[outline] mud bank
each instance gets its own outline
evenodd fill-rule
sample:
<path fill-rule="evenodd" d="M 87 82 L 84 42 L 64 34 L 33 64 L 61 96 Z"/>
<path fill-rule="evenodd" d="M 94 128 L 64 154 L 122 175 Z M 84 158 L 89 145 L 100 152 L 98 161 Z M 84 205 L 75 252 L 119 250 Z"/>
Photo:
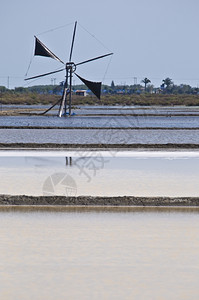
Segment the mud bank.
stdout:
<path fill-rule="evenodd" d="M 20 206 L 20 205 L 29 206 L 37 205 L 44 206 L 46 205 L 51 206 L 97 206 L 135 206 L 148 207 L 153 206 L 157 207 L 161 206 L 165 207 L 169 206 L 184 207 L 199 207 L 199 197 L 135 197 L 131 196 L 115 197 L 102 197 L 80 196 L 76 197 L 54 196 L 27 196 L 23 195 L 17 196 L 4 195 L 0 195 L 0 206 L 7 206 L 11 205 Z"/>
<path fill-rule="evenodd" d="M 175 144 L 171 143 L 159 144 L 127 144 L 68 144 L 46 143 L 0 143 L 0 150 L 9 149 L 41 149 L 47 150 L 54 149 L 66 150 L 71 149 L 106 149 L 104 150 L 113 149 L 166 149 L 199 149 L 199 144 Z"/>
<path fill-rule="evenodd" d="M 34 129 L 45 129 L 50 130 L 54 129 L 59 130 L 57 129 L 72 130 L 105 130 L 109 131 L 116 130 L 137 130 L 135 131 L 140 130 L 171 130 L 169 131 L 175 130 L 182 131 L 199 130 L 199 127 L 179 128 L 181 127 L 141 127 L 137 126 L 131 127 L 132 126 L 122 127 L 109 127 L 103 126 L 105 127 L 92 126 L 88 127 L 82 126 L 83 127 L 75 126 L 77 127 L 71 126 L 51 126 L 53 125 L 45 126 L 6 126 L 2 125 L 4 126 L 0 126 L 0 129 L 29 129 L 27 130 Z"/>

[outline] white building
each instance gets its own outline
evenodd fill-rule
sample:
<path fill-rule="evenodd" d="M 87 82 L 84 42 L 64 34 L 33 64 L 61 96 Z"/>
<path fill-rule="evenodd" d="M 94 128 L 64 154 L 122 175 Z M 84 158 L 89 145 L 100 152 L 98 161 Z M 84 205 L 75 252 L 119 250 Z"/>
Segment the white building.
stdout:
<path fill-rule="evenodd" d="M 75 93 L 76 95 L 83 96 L 87 96 L 88 95 L 87 90 L 76 90 Z"/>

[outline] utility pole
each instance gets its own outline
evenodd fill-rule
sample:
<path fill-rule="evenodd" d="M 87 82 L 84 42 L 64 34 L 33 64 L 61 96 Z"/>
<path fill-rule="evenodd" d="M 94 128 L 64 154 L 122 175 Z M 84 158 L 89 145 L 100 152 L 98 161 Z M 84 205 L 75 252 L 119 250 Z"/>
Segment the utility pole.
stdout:
<path fill-rule="evenodd" d="M 51 78 L 51 85 L 56 85 L 56 78 Z"/>
<path fill-rule="evenodd" d="M 7 80 L 7 87 L 9 90 L 9 87 L 10 79 L 8 75 Z"/>
<path fill-rule="evenodd" d="M 134 85 L 137 85 L 137 77 L 133 77 L 134 81 Z"/>
<path fill-rule="evenodd" d="M 2 96 L 2 92 L 0 90 L 0 100 L 1 112 L 2 110 L 2 101 L 1 103 Z"/>

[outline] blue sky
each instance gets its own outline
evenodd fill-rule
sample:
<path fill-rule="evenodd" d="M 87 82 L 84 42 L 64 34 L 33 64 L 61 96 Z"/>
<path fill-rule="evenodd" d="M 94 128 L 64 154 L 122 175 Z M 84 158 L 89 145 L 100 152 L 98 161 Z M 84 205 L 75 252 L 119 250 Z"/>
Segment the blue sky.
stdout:
<path fill-rule="evenodd" d="M 92 0 L 77 1 L 59 0 L 55 1 L 37 0 L 2 0 L 0 14 L 1 41 L 0 70 L 0 85 L 8 86 L 8 75 L 10 88 L 17 86 L 28 86 L 24 80 L 28 66 L 33 55 L 34 43 L 34 34 L 38 36 L 50 49 L 64 61 L 68 60 L 74 22 L 78 20 L 77 34 L 75 43 L 73 60 L 77 62 L 110 52 L 114 52 L 113 58 L 107 58 L 79 67 L 76 73 L 90 80 L 102 81 L 106 84 L 110 84 L 113 79 L 116 84 L 133 84 L 136 76 L 138 84 L 144 77 L 148 77 L 155 86 L 159 86 L 164 78 L 171 77 L 176 84 L 183 83 L 199 86 L 199 64 L 198 60 L 199 46 L 199 19 L 198 15 L 199 9 L 199 0 L 169 0 L 165 1 L 159 0 L 124 0 L 119 2 L 111 0 L 102 0 L 98 1 Z M 49 58 L 39 57 L 34 57 L 28 75 L 30 76 L 55 70 L 61 67 L 59 63 Z M 52 78 L 56 78 L 57 83 L 64 80 L 64 72 L 28 83 L 28 85 L 50 84 Z M 58 27 L 62 27 L 60 29 L 49 31 Z M 74 84 L 79 83 L 76 78 Z"/>

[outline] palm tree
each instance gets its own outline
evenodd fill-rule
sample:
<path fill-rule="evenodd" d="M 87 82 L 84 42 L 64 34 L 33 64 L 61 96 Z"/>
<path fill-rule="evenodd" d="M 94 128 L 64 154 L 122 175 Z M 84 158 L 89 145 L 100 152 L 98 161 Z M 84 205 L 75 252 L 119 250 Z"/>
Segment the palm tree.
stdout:
<path fill-rule="evenodd" d="M 173 84 L 172 79 L 169 78 L 165 78 L 167 79 L 162 80 L 164 85 L 166 85 L 167 90 L 172 84 Z"/>
<path fill-rule="evenodd" d="M 145 78 L 140 82 L 144 83 L 145 89 L 145 93 L 146 91 L 147 84 L 151 82 L 148 78 Z"/>

